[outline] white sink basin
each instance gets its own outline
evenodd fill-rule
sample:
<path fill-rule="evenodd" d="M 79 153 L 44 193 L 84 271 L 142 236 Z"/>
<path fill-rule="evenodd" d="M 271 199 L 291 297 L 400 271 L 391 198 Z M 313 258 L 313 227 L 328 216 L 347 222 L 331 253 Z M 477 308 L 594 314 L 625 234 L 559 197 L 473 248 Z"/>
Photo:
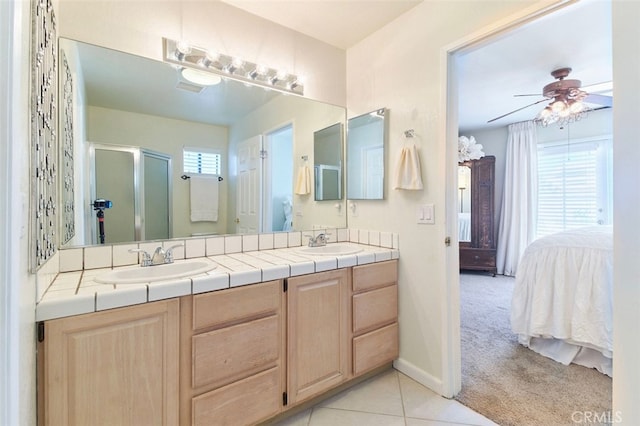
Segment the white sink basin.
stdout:
<path fill-rule="evenodd" d="M 362 251 L 362 249 L 356 246 L 344 244 L 335 243 L 333 244 L 328 244 L 324 246 L 316 247 L 302 247 L 296 250 L 298 253 L 308 255 L 321 255 L 319 256 L 344 255 L 353 254 Z"/>
<path fill-rule="evenodd" d="M 177 261 L 173 263 L 143 267 L 138 266 L 130 268 L 115 269 L 94 279 L 97 282 L 107 284 L 135 284 L 180 278 L 201 274 L 214 269 L 218 266 L 215 263 L 207 259 L 198 259 L 196 260 Z"/>

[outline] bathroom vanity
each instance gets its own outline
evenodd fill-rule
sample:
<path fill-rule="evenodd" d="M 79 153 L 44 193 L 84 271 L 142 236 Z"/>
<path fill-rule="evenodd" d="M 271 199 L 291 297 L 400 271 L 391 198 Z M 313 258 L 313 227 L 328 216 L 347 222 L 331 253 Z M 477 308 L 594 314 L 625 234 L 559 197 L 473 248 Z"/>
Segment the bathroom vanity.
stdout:
<path fill-rule="evenodd" d="M 76 424 L 98 424 L 106 418 L 113 424 L 249 425 L 265 421 L 393 361 L 398 355 L 397 290 L 397 256 L 368 256 L 364 253 L 347 257 L 355 260 L 352 266 L 341 267 L 338 261 L 333 269 L 254 283 L 84 314 L 46 320 L 39 323 L 39 423 L 43 425 Z M 313 260 L 317 270 L 328 258 L 319 256 Z"/>

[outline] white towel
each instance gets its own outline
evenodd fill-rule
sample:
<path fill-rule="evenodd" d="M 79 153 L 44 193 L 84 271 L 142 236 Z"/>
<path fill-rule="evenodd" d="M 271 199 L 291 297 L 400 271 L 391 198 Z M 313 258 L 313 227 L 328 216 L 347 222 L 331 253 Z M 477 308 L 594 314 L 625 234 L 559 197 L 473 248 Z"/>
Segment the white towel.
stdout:
<path fill-rule="evenodd" d="M 423 186 L 421 174 L 420 160 L 418 154 L 416 146 L 412 145 L 411 147 L 403 147 L 397 162 L 394 189 L 422 190 Z"/>
<path fill-rule="evenodd" d="M 210 177 L 196 176 L 191 176 L 190 181 L 190 202 L 191 222 L 204 221 L 209 221 L 216 222 L 218 219 L 218 199 L 219 185 L 217 176 Z"/>
<path fill-rule="evenodd" d="M 295 188 L 295 194 L 301 195 L 305 195 L 310 194 L 311 190 L 311 172 L 309 167 L 305 165 L 299 167 Z"/>

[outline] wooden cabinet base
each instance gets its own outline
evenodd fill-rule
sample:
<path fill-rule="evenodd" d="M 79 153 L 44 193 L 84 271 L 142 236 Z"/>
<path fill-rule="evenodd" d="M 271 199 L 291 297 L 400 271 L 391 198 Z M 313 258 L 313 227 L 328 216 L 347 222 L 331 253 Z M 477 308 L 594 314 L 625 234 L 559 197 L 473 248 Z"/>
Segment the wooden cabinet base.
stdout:
<path fill-rule="evenodd" d="M 390 325 L 360 336 L 353 339 L 353 346 L 354 374 L 359 375 L 371 370 L 395 359 L 398 357 L 398 324 L 396 323 Z"/>
<path fill-rule="evenodd" d="M 179 304 L 177 299 L 47 321 L 45 325 L 45 340 L 39 345 L 39 355 L 44 357 L 39 364 L 42 368 L 39 386 L 42 393 L 39 424 L 47 425 L 90 425 L 111 424 L 136 426 L 141 425 L 173 425 L 178 423 L 178 320 Z"/>
<path fill-rule="evenodd" d="M 192 407 L 193 419 L 192 424 L 196 426 L 232 426 L 253 424 L 274 416 L 280 412 L 281 399 L 280 386 L 280 372 L 277 367 L 255 375 L 199 396 L 194 398 Z"/>

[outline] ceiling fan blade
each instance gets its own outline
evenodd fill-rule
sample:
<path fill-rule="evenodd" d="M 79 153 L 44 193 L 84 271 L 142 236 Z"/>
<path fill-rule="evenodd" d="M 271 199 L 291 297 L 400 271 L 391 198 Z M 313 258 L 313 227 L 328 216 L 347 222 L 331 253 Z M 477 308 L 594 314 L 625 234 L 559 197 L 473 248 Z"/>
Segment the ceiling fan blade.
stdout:
<path fill-rule="evenodd" d="M 611 96 L 602 95 L 598 94 L 588 94 L 584 101 L 588 103 L 597 104 L 608 107 L 611 107 L 613 101 Z"/>
<path fill-rule="evenodd" d="M 512 96 L 517 97 L 522 97 L 535 96 L 539 96 L 537 97 L 544 96 L 541 94 L 517 94 Z"/>
<path fill-rule="evenodd" d="M 486 122 L 489 123 L 498 120 L 512 114 L 527 108 L 529 107 L 549 100 L 550 99 L 547 98 L 543 99 L 533 103 L 520 108 L 495 118 L 488 121 Z"/>

